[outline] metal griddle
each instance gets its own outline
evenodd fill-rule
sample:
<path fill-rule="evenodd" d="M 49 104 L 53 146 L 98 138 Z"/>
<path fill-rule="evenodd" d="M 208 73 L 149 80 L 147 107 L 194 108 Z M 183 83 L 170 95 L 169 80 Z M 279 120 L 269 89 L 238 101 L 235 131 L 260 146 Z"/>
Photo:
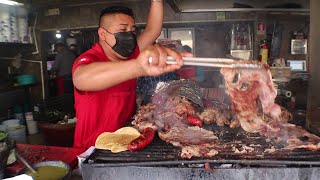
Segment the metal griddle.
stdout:
<path fill-rule="evenodd" d="M 84 162 L 85 165 L 91 165 L 97 167 L 114 167 L 133 166 L 156 167 L 192 167 L 197 164 L 211 163 L 218 164 L 228 164 L 239 165 L 247 167 L 253 167 L 260 166 L 264 167 L 283 166 L 287 167 L 316 166 L 320 166 L 320 151 L 312 151 L 304 149 L 284 150 L 278 150 L 272 153 L 264 153 L 264 150 L 272 147 L 273 145 L 276 149 L 286 146 L 283 144 L 277 144 L 272 141 L 261 136 L 257 133 L 254 134 L 245 132 L 241 128 L 235 129 L 214 127 L 214 131 L 220 140 L 221 145 L 218 150 L 219 154 L 210 158 L 198 158 L 184 159 L 180 157 L 181 149 L 165 142 L 156 136 L 153 142 L 145 149 L 132 153 L 128 151 L 119 153 L 111 153 L 111 151 L 103 150 L 97 150 L 89 157 Z M 241 151 L 242 144 L 255 149 L 253 152 L 241 153 L 235 153 L 231 147 L 235 147 Z"/>

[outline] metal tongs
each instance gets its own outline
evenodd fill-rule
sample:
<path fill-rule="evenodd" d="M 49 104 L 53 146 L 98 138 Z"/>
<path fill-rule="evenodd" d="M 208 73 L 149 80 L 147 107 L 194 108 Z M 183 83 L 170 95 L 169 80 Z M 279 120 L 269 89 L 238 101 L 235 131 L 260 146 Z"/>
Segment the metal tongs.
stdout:
<path fill-rule="evenodd" d="M 224 58 L 209 58 L 191 57 L 183 57 L 184 65 L 197 66 L 211 67 L 226 68 L 260 68 L 263 67 L 259 64 L 251 63 L 236 63 L 236 61 L 232 59 Z M 176 62 L 174 58 L 169 56 L 167 60 L 167 64 L 176 64 Z M 152 58 L 150 56 L 149 60 L 150 64 L 152 62 Z"/>

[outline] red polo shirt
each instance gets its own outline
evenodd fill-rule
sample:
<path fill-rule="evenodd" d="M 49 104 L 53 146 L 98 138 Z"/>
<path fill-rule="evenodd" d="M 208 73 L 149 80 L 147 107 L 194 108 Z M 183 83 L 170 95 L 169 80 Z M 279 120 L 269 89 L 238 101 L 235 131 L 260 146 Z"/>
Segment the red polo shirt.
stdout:
<path fill-rule="evenodd" d="M 134 113 L 136 98 L 136 79 L 132 79 L 119 84 L 107 89 L 99 91 L 81 91 L 75 88 L 74 90 L 75 106 L 77 121 L 74 140 L 74 147 L 78 147 L 87 148 L 95 144 L 96 139 L 102 132 L 113 132 L 125 125 L 125 124 Z M 83 64 L 89 64 L 93 62 L 110 62 L 110 61 L 103 51 L 102 47 L 97 42 L 92 48 L 78 57 L 73 66 L 72 73 L 74 72 L 77 67 Z M 134 52 L 129 59 L 135 59 L 139 54 L 138 45 Z"/>

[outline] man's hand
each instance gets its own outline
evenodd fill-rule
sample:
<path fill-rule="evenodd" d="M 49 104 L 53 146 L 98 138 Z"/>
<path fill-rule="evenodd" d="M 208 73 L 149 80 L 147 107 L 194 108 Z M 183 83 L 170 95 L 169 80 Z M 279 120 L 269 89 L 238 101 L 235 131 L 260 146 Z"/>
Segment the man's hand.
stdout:
<path fill-rule="evenodd" d="M 173 50 L 156 44 L 157 45 L 150 46 L 141 52 L 137 59 L 138 63 L 140 64 L 141 70 L 143 76 L 157 76 L 162 74 L 180 69 L 183 64 L 182 56 L 192 56 L 192 54 L 188 53 L 181 53 L 181 54 Z M 166 63 L 168 55 L 172 57 L 176 60 L 177 64 L 175 65 L 169 65 Z M 148 62 L 150 57 L 152 58 L 152 62 Z"/>

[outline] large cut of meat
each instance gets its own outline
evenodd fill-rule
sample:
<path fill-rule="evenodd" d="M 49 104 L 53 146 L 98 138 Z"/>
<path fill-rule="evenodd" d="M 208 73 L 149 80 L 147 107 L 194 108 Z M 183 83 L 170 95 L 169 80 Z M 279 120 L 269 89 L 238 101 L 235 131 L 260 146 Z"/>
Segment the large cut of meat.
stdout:
<path fill-rule="evenodd" d="M 305 148 L 314 150 L 320 148 L 320 138 L 295 125 L 287 123 L 287 122 L 291 115 L 287 110 L 281 108 L 279 105 L 275 104 L 276 90 L 274 87 L 270 71 L 269 70 L 269 66 L 261 64 L 262 68 L 260 69 L 229 69 L 225 68 L 221 69 L 221 74 L 224 76 L 225 80 L 226 91 L 230 96 L 232 103 L 232 109 L 236 114 L 237 118 L 240 122 L 242 128 L 248 132 L 258 132 L 262 135 L 274 140 L 279 143 L 283 143 L 286 149 Z M 238 62 L 242 64 L 246 62 Z"/>
<path fill-rule="evenodd" d="M 135 116 L 132 124 L 140 131 L 148 127 L 150 127 L 158 131 L 159 137 L 166 142 L 182 148 L 181 157 L 186 158 L 207 156 L 208 157 L 214 156 L 217 152 L 214 148 L 210 148 L 215 142 L 217 138 L 213 132 L 209 131 L 197 126 L 193 126 L 189 124 L 187 116 L 196 116 L 196 112 L 195 109 L 190 101 L 183 97 L 175 96 L 172 97 L 168 96 L 163 96 L 163 93 L 160 97 L 153 98 L 158 100 L 154 103 L 151 103 L 141 107 L 138 112 Z M 204 146 L 205 143 L 208 146 Z"/>
<path fill-rule="evenodd" d="M 151 127 L 156 130 L 161 131 L 165 131 L 169 129 L 174 126 L 177 127 L 182 127 L 187 128 L 188 124 L 186 117 L 189 115 L 194 115 L 195 111 L 190 102 L 184 98 L 180 97 L 171 97 L 159 104 L 150 103 L 146 105 L 141 107 L 136 115 L 135 114 L 134 120 L 132 123 L 139 131 L 143 131 L 147 127 Z"/>
<path fill-rule="evenodd" d="M 262 65 L 262 69 L 237 69 L 225 68 L 221 69 L 221 74 L 224 76 L 226 89 L 227 93 L 230 95 L 232 102 L 232 109 L 236 114 L 238 118 L 243 129 L 249 132 L 258 132 L 260 127 L 265 122 L 258 115 L 259 111 L 259 107 L 260 103 L 263 111 L 263 114 L 267 114 L 271 116 L 275 121 L 280 121 L 281 110 L 280 106 L 274 103 L 277 93 L 276 89 L 274 88 L 273 83 L 269 69 L 268 65 Z"/>

